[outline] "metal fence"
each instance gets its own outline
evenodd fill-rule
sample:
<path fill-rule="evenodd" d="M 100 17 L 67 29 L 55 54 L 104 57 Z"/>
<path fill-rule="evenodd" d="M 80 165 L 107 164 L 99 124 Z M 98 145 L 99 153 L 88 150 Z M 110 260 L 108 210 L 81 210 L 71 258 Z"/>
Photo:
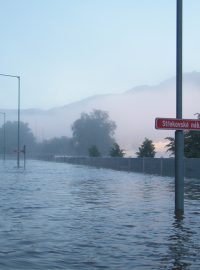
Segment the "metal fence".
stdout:
<path fill-rule="evenodd" d="M 100 168 L 108 168 L 116 170 L 132 171 L 135 172 L 165 176 L 174 176 L 175 173 L 174 158 L 122 158 L 114 157 L 116 158 L 106 157 L 74 157 L 62 156 L 53 157 L 48 160 L 54 160 L 58 162 L 64 162 L 72 164 L 77 164 L 81 165 L 94 166 Z M 192 158 L 188 159 L 185 159 L 185 178 L 195 178 L 200 179 L 200 159 L 196 158 Z"/>

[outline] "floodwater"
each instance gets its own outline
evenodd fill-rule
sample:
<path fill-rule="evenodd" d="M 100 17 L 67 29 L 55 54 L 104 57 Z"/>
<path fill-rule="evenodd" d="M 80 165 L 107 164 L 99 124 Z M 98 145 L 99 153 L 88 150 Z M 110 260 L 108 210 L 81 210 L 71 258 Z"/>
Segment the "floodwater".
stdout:
<path fill-rule="evenodd" d="M 186 180 L 185 197 L 185 217 L 181 220 L 177 220 L 174 216 L 174 179 L 170 178 L 86 167 L 66 164 L 34 161 L 28 161 L 26 171 L 15 168 L 16 162 L 7 160 L 5 164 L 0 163 L 0 269 L 5 270 L 34 270 L 39 269 L 43 270 L 60 269 L 70 270 L 77 269 L 83 270 L 108 269 L 118 270 L 147 269 L 200 269 L 200 181 L 194 179 Z"/>

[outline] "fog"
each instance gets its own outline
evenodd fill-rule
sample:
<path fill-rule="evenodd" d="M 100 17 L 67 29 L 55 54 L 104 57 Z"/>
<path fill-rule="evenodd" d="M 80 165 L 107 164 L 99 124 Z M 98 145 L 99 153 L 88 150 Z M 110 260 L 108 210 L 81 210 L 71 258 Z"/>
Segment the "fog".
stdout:
<path fill-rule="evenodd" d="M 156 117 L 167 117 L 171 118 L 176 117 L 176 97 L 175 78 L 170 78 L 157 85 L 151 86 L 139 86 L 124 92 L 123 94 L 114 94 L 93 96 L 65 106 L 53 108 L 49 110 L 41 110 L 33 109 L 21 111 L 21 121 L 28 123 L 38 141 L 55 137 L 66 136 L 71 136 L 71 126 L 74 121 L 79 118 L 82 112 L 90 112 L 94 109 L 100 109 L 108 112 L 111 120 L 115 121 L 117 125 L 115 134 L 115 138 L 121 147 L 126 150 L 128 156 L 133 156 L 145 137 L 152 139 L 156 146 L 157 156 L 165 156 L 166 149 L 163 148 L 166 143 L 165 137 L 169 136 L 173 136 L 174 132 L 170 131 L 155 130 L 154 123 Z M 194 114 L 199 111 L 200 85 L 200 73 L 196 72 L 184 74 L 183 89 L 183 118 L 194 118 Z M 6 110 L 8 120 L 16 120 L 17 115 L 15 111 Z"/>

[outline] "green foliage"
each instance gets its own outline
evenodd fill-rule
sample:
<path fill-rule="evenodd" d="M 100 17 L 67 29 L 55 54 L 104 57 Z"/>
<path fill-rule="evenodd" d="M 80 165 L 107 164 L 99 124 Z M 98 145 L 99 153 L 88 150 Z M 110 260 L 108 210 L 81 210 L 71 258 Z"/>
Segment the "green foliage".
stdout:
<path fill-rule="evenodd" d="M 137 157 L 155 157 L 156 152 L 155 151 L 155 147 L 152 141 L 153 140 L 151 140 L 147 138 L 145 138 L 142 144 L 139 148 L 139 150 L 137 153 L 136 151 Z"/>
<path fill-rule="evenodd" d="M 185 132 L 184 141 L 184 151 L 185 157 L 190 158 L 200 158 L 200 132 L 198 131 L 187 131 L 189 132 Z"/>
<path fill-rule="evenodd" d="M 120 148 L 118 144 L 116 143 L 114 143 L 113 146 L 110 151 L 110 156 L 113 157 L 123 157 L 124 155 L 124 151 L 121 149 Z"/>
<path fill-rule="evenodd" d="M 200 158 L 200 133 L 199 131 L 195 131 L 189 130 L 191 131 L 186 131 L 184 135 L 184 149 L 185 157 L 192 158 Z M 196 116 L 197 114 L 197 119 L 200 120 L 200 113 L 195 113 Z"/>
<path fill-rule="evenodd" d="M 39 154 L 46 155 L 46 154 L 61 155 L 73 155 L 74 153 L 73 143 L 72 139 L 64 136 L 63 136 L 59 138 L 53 138 L 49 140 L 44 140 L 42 143 L 38 144 L 38 150 Z"/>
<path fill-rule="evenodd" d="M 75 121 L 72 126 L 73 141 L 75 148 L 77 154 L 82 155 L 88 155 L 88 150 L 92 145 L 96 145 L 100 152 L 104 155 L 108 153 L 110 148 L 113 144 L 114 140 L 113 136 L 116 128 L 115 122 L 109 119 L 108 113 L 100 110 L 93 110 L 90 114 L 82 113 L 80 118 Z"/>
<path fill-rule="evenodd" d="M 97 157 L 101 156 L 101 155 L 97 147 L 97 146 L 94 145 L 92 146 L 88 149 L 89 155 L 91 157 Z"/>
<path fill-rule="evenodd" d="M 166 137 L 165 139 L 169 141 L 169 143 L 164 147 L 167 148 L 167 152 L 170 152 L 170 156 L 175 155 L 175 139 L 172 137 Z"/>
<path fill-rule="evenodd" d="M 200 158 L 200 132 L 198 131 L 188 131 L 184 132 L 184 153 L 185 157 L 190 158 Z M 171 156 L 175 154 L 175 139 L 172 137 L 168 137 L 166 138 L 169 142 L 166 146 L 168 152 L 171 152 Z"/>
<path fill-rule="evenodd" d="M 11 122 L 9 121 L 5 123 L 5 133 L 6 149 L 6 153 L 9 154 L 13 154 L 16 149 L 17 151 L 18 141 L 18 123 L 17 121 Z M 36 147 L 36 140 L 32 132 L 27 123 L 20 122 L 20 145 L 22 150 L 24 144 L 25 146 L 26 144 L 28 153 L 32 152 L 33 153 L 35 151 Z M 3 144 L 3 140 L 4 124 L 0 129 L 0 151 L 2 154 Z"/>

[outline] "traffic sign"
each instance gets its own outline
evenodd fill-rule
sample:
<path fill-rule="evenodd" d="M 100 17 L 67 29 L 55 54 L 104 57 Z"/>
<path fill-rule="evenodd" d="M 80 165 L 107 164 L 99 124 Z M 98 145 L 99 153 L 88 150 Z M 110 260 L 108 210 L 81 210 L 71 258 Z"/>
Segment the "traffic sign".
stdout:
<path fill-rule="evenodd" d="M 156 118 L 155 121 L 155 128 L 158 129 L 175 130 L 193 130 L 200 131 L 200 120 L 194 119 L 186 119 L 168 118 Z"/>

